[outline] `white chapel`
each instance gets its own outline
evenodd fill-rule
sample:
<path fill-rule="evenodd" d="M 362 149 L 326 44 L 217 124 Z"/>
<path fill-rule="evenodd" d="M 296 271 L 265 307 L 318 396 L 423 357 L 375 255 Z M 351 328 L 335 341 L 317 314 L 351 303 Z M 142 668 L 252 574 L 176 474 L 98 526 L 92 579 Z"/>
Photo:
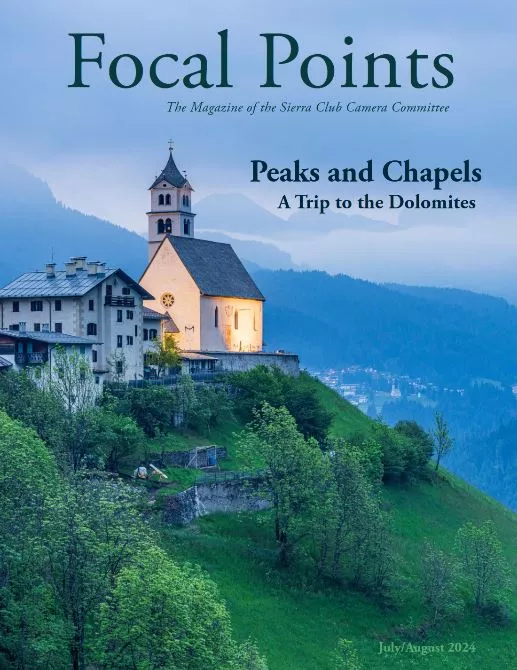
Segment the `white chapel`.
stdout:
<path fill-rule="evenodd" d="M 211 352 L 258 353 L 263 351 L 263 309 L 264 297 L 230 245 L 196 238 L 191 199 L 193 189 L 186 176 L 181 174 L 176 165 L 171 148 L 166 166 L 150 187 L 150 210 L 148 214 L 148 264 L 139 283 L 154 299 L 145 301 L 146 307 L 162 314 L 169 332 L 175 332 L 180 349 L 186 352 Z"/>

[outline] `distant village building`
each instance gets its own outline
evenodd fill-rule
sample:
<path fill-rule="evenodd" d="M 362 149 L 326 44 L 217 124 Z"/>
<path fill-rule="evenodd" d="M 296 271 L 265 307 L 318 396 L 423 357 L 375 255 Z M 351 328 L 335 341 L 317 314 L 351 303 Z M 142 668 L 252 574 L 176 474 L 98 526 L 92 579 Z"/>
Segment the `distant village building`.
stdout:
<path fill-rule="evenodd" d="M 392 398 L 401 398 L 402 395 L 400 389 L 393 384 L 392 385 L 391 392 L 390 394 Z"/>
<path fill-rule="evenodd" d="M 45 271 L 25 273 L 0 290 L 0 332 L 18 333 L 24 337 L 18 340 L 18 348 L 23 342 L 24 353 L 33 354 L 36 340 L 31 340 L 28 336 L 39 337 L 41 342 L 47 339 L 66 344 L 66 337 L 81 338 L 81 347 L 90 344 L 92 368 L 98 378 L 115 376 L 129 380 L 143 377 L 143 300 L 153 298 L 139 284 L 120 269 L 107 269 L 104 263 L 87 261 L 86 257 L 75 257 L 65 264 L 65 270 L 56 270 L 55 263 L 48 263 Z M 161 330 L 159 326 L 155 328 L 157 336 Z"/>

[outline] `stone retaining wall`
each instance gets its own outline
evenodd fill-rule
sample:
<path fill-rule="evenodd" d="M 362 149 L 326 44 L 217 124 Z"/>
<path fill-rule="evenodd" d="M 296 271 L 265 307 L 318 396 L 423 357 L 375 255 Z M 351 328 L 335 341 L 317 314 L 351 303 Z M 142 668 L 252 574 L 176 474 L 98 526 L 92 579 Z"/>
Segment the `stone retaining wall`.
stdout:
<path fill-rule="evenodd" d="M 228 481 L 195 485 L 187 490 L 167 498 L 163 515 L 163 522 L 173 525 L 188 525 L 202 516 L 216 512 L 223 512 L 232 513 L 244 511 L 257 511 L 269 508 L 271 503 L 258 495 L 258 479 L 237 479 Z"/>

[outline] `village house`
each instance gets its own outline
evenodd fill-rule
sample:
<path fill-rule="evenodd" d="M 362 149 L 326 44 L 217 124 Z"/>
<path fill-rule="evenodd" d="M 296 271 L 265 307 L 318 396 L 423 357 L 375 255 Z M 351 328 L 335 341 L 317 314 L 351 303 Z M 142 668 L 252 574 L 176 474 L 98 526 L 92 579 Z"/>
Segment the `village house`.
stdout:
<path fill-rule="evenodd" d="M 120 269 L 109 269 L 101 262 L 88 262 L 86 257 L 75 257 L 65 264 L 65 270 L 56 270 L 55 263 L 48 263 L 45 271 L 25 273 L 0 290 L 0 331 L 24 334 L 24 347 L 34 347 L 36 340 L 27 339 L 27 335 L 48 339 L 80 338 L 84 347 L 90 342 L 92 368 L 99 381 L 115 377 L 127 380 L 143 378 L 143 336 L 143 299 L 153 299 L 149 293 Z M 159 334 L 161 327 L 150 326 L 149 330 Z M 37 353 L 24 350 L 28 354 Z"/>
<path fill-rule="evenodd" d="M 22 325 L 22 330 L 10 330 L 0 329 L 0 369 L 11 369 L 20 371 L 28 367 L 33 367 L 49 363 L 51 370 L 53 369 L 56 349 L 61 348 L 67 353 L 76 352 L 93 367 L 92 355 L 93 349 L 99 343 L 88 338 L 47 331 L 34 332 L 24 331 Z M 101 383 L 100 375 L 95 375 L 95 381 L 97 385 Z"/>

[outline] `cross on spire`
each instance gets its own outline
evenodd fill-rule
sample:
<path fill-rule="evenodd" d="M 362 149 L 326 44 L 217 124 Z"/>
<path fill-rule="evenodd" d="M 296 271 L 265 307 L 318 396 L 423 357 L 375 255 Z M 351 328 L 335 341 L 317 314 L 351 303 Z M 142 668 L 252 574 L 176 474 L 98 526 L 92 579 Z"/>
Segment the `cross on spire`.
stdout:
<path fill-rule="evenodd" d="M 169 139 L 169 151 L 172 151 L 174 147 L 174 143 L 172 139 Z"/>

